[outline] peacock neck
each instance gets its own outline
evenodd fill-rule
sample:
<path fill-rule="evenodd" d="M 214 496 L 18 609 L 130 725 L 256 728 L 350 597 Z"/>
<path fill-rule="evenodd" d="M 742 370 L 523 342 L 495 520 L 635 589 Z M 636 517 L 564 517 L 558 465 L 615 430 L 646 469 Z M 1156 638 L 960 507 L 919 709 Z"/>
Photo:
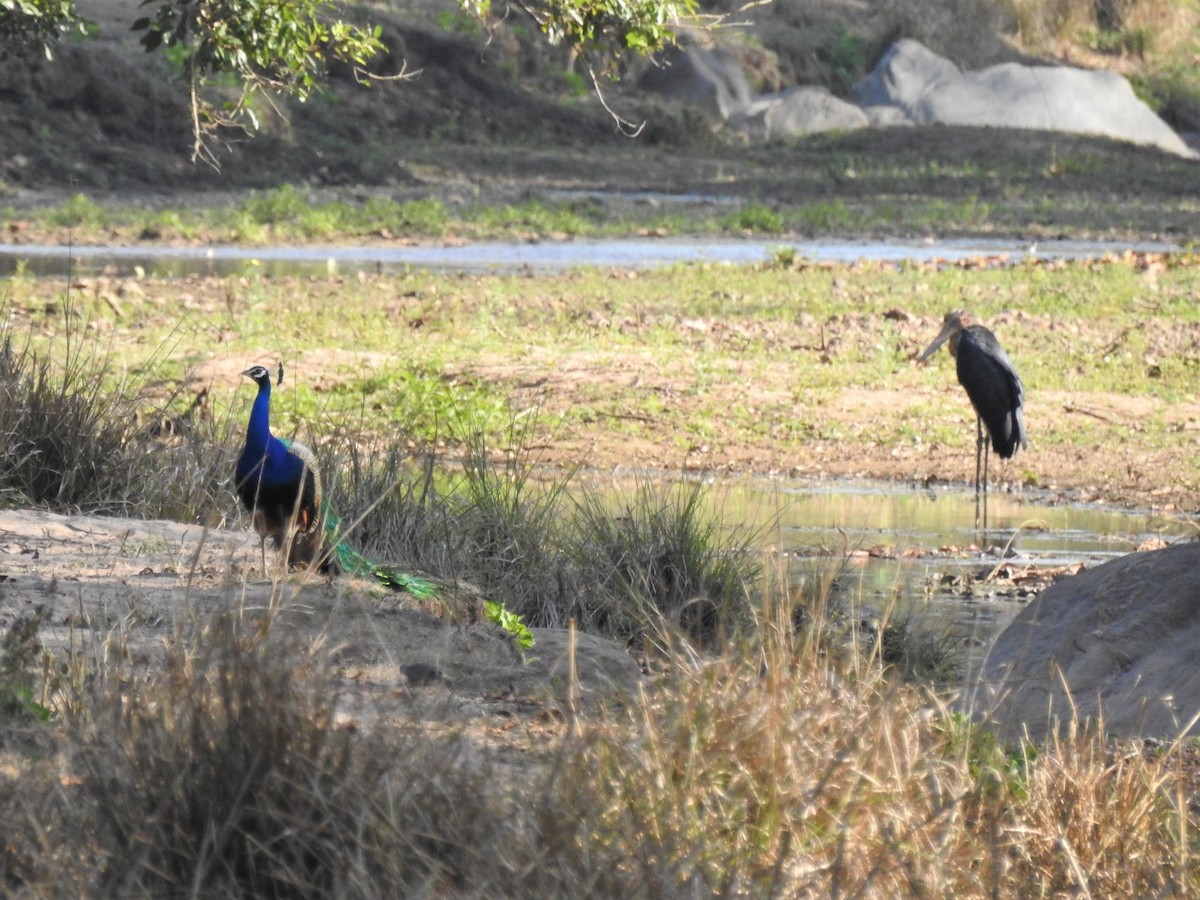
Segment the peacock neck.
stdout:
<path fill-rule="evenodd" d="M 253 405 L 247 429 L 246 442 L 246 450 L 251 454 L 257 456 L 265 455 L 271 438 L 269 416 L 271 387 L 269 381 L 259 385 L 259 389 Z"/>

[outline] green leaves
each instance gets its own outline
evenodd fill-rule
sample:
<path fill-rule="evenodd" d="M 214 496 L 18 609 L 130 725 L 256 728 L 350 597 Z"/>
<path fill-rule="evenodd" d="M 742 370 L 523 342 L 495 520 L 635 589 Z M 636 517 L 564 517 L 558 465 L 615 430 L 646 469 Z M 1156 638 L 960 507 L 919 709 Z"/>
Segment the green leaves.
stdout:
<path fill-rule="evenodd" d="M 73 0 L 0 0 L 0 56 L 9 51 L 38 48 L 50 59 L 52 46 L 59 36 L 73 28 L 82 28 L 85 23 L 79 16 Z"/>
<path fill-rule="evenodd" d="M 312 0 L 147 0 L 142 5 L 154 7 L 153 14 L 134 21 L 132 30 L 142 32 L 140 43 L 150 53 L 166 47 L 179 65 L 191 91 L 195 140 L 193 158 L 204 158 L 216 165 L 207 142 L 220 127 L 233 126 L 253 131 L 258 125 L 248 102 L 251 96 L 273 94 L 306 100 L 316 88 L 330 61 L 340 61 L 353 67 L 365 80 L 368 76 L 362 68 L 383 49 L 380 27 L 353 25 L 330 15 L 331 4 Z M 220 87 L 231 75 L 240 87 L 239 97 L 232 101 L 220 96 Z"/>
<path fill-rule="evenodd" d="M 552 44 L 565 43 L 582 53 L 598 56 L 610 67 L 617 56 L 626 51 L 632 51 L 643 55 L 653 53 L 671 42 L 673 37 L 672 26 L 694 16 L 697 10 L 696 0 L 534 0 L 518 5 L 536 21 Z M 485 19 L 493 6 L 488 0 L 460 0 L 461 9 Z"/>
<path fill-rule="evenodd" d="M 520 616 L 507 609 L 502 602 L 495 601 L 484 601 L 484 613 L 488 619 L 516 638 L 519 647 L 523 655 L 534 646 L 534 636 Z"/>
<path fill-rule="evenodd" d="M 203 78 L 232 73 L 251 85 L 306 98 L 328 61 L 334 59 L 363 66 L 382 49 L 379 27 L 352 25 L 337 19 L 325 20 L 327 3 L 310 0 L 229 0 L 195 3 L 187 0 L 147 0 L 143 5 L 159 4 L 154 15 L 136 20 L 132 30 L 144 32 L 141 42 L 148 52 L 163 45 L 187 47 L 186 69 L 195 77 Z"/>

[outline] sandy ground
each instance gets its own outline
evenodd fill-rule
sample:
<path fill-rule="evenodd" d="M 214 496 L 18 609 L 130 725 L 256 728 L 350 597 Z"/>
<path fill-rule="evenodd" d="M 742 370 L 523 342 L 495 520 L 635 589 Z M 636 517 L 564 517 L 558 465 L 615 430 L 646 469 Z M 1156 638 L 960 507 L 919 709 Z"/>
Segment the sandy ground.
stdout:
<path fill-rule="evenodd" d="M 335 655 L 338 675 L 397 715 L 435 717 L 444 724 L 475 723 L 509 733 L 513 728 L 556 729 L 565 719 L 571 702 L 583 705 L 635 684 L 640 668 L 623 648 L 589 635 L 577 635 L 574 652 L 579 681 L 572 693 L 568 691 L 568 633 L 554 629 L 537 629 L 535 648 L 524 661 L 509 637 L 492 624 L 456 624 L 407 597 L 352 578 L 325 579 L 294 574 L 275 582 L 262 577 L 258 538 L 250 533 L 213 530 L 170 522 L 59 515 L 44 511 L 0 510 L 0 629 L 44 606 L 51 613 L 39 637 L 49 650 L 107 660 L 117 653 L 138 669 L 160 665 L 168 642 L 185 640 L 189 627 L 226 608 L 251 621 L 277 617 L 272 627 L 297 639 L 301 646 L 323 646 Z"/>

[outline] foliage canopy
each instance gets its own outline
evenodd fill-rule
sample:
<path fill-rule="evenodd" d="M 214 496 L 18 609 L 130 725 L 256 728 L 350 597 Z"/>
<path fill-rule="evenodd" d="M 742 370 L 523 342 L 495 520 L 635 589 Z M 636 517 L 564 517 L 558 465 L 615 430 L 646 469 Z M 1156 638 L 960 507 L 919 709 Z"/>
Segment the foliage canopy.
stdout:
<path fill-rule="evenodd" d="M 39 49 L 49 57 L 54 43 L 60 35 L 74 27 L 80 27 L 82 22 L 75 7 L 74 0 L 0 0 L 0 53 L 16 50 Z"/>
<path fill-rule="evenodd" d="M 330 61 L 347 64 L 364 83 L 381 77 L 404 78 L 405 72 L 383 77 L 369 70 L 370 63 L 384 49 L 379 26 L 347 21 L 341 4 L 322 0 L 142 0 L 147 13 L 132 24 L 147 52 L 165 52 L 189 88 L 194 141 L 193 158 L 218 164 L 212 146 L 221 128 L 232 126 L 253 132 L 258 124 L 250 101 L 257 96 L 272 104 L 275 97 L 291 97 L 303 101 L 318 87 Z M 697 0 L 515 0 L 513 7 L 533 18 L 551 43 L 562 44 L 599 61 L 603 71 L 612 71 L 612 62 L 625 52 L 650 53 L 671 42 L 671 24 L 694 14 Z M 0 48 L 22 51 L 37 48 L 49 55 L 55 41 L 67 30 L 86 26 L 73 0 L 0 0 Z M 458 0 L 465 11 L 484 19 L 493 15 L 492 0 Z"/>
<path fill-rule="evenodd" d="M 206 141 L 222 126 L 258 127 L 250 102 L 251 97 L 291 96 L 303 101 L 313 92 L 330 59 L 346 63 L 365 76 L 365 65 L 383 49 L 378 26 L 356 26 L 336 17 L 339 9 L 321 0 L 166 0 L 145 0 L 142 6 L 156 6 L 154 14 L 134 21 L 133 30 L 142 32 L 141 43 L 149 53 L 163 48 L 179 66 L 190 93 L 194 138 L 193 159 L 202 158 L 217 163 Z M 237 91 L 222 89 L 231 76 Z"/>

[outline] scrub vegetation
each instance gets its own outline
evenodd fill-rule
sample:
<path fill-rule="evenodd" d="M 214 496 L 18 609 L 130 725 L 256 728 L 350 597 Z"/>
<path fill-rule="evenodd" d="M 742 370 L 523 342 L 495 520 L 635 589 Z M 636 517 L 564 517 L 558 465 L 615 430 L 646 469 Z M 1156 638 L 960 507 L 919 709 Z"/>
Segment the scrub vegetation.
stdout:
<path fill-rule="evenodd" d="M 103 656 L 81 650 L 64 662 L 49 663 L 33 629 L 14 621 L 2 651 L 4 770 L 0 799 L 7 826 L 0 867 L 9 895 L 327 897 L 751 896 L 978 897 L 1088 892 L 1095 896 L 1189 896 L 1200 886 L 1193 846 L 1195 753 L 1191 744 L 1114 745 L 1076 730 L 1041 745 L 1001 746 L 929 690 L 890 678 L 875 651 L 825 642 L 818 619 L 798 631 L 786 591 L 736 640 L 701 656 L 681 642 L 659 645 L 663 672 L 630 694 L 584 712 L 565 703 L 556 724 L 501 738 L 438 723 L 436 710 L 411 721 L 384 716 L 348 686 L 318 648 L 297 645 L 271 616 L 219 612 L 185 627 L 170 641 L 162 667 L 148 671 L 131 663 L 114 628 Z"/>
<path fill-rule="evenodd" d="M 0 804 L 9 827 L 0 862 L 7 889 L 16 895 L 458 896 L 997 896 L 1089 892 L 1094 896 L 1187 896 L 1200 886 L 1193 845 L 1197 755 L 1191 741 L 1115 745 L 1081 725 L 1041 745 L 1002 745 L 952 708 L 953 682 L 936 660 L 915 664 L 893 630 L 860 632 L 832 591 L 833 569 L 796 582 L 753 530 L 721 527 L 699 478 L 648 479 L 619 494 L 588 490 L 589 468 L 661 460 L 677 472 L 853 460 L 875 474 L 910 478 L 938 460 L 969 462 L 973 427 L 948 365 L 912 365 L 948 306 L 969 305 L 997 330 L 1026 378 L 1035 448 L 1017 462 L 1019 484 L 1073 478 L 1078 496 L 1105 472 L 1104 443 L 1169 455 L 1181 485 L 1196 479 L 1188 444 L 1199 328 L 1194 257 L 1123 255 L 1099 262 L 881 266 L 813 264 L 784 251 L 759 267 L 683 266 L 649 272 L 579 271 L 556 277 L 399 275 L 179 279 L 75 277 L 71 287 L 22 276 L 8 282 L 0 410 L 0 492 L 8 504 L 237 524 L 227 481 L 250 393 L 236 373 L 286 345 L 287 376 L 274 427 L 312 442 L 331 473 L 336 503 L 375 555 L 405 560 L 440 577 L 469 581 L 535 626 L 569 624 L 624 641 L 648 661 L 638 688 L 581 703 L 569 677 L 535 719 L 497 733 L 436 712 L 396 717 L 339 672 L 336 647 L 302 642 L 283 622 L 285 582 L 269 605 L 250 609 L 235 585 L 224 608 L 183 617 L 152 664 L 128 645 L 130 619 L 85 622 L 103 637 L 50 649 L 38 610 L 8 609 L 0 681 L 4 771 Z M 1153 415 L 1113 419 L 1098 410 L 1116 395 Z M 1117 497 L 1140 497 L 1120 480 Z"/>
<path fill-rule="evenodd" d="M 643 674 L 598 694 L 573 663 L 529 697 L 502 678 L 467 698 L 441 683 L 390 682 L 361 660 L 411 624 L 382 596 L 277 577 L 150 539 L 120 547 L 146 579 L 117 583 L 113 602 L 93 600 L 98 579 L 54 569 L 43 579 L 9 575 L 39 551 L 0 531 L 0 875 L 6 896 L 187 897 L 1190 897 L 1200 891 L 1196 841 L 1200 754 L 1193 739 L 1115 742 L 1079 722 L 1041 744 L 1004 744 L 957 709 L 955 656 L 902 615 L 867 629 L 837 587 L 843 559 L 809 560 L 798 575 L 765 522 L 728 521 L 707 488 L 711 477 L 797 475 L 964 481 L 972 474 L 974 417 L 946 355 L 914 365 L 948 309 L 967 307 L 996 332 L 1025 381 L 1031 448 L 993 472 L 993 489 L 1189 512 L 1199 489 L 1200 268 L 1193 253 L 1119 253 L 1086 263 L 980 258 L 957 264 L 818 264 L 790 245 L 804 236 L 962 235 L 1190 242 L 1196 233 L 1195 162 L 1091 138 L 964 129 L 892 129 L 752 147 L 725 141 L 684 110 L 656 110 L 634 151 L 551 49 L 532 54 L 515 17 L 487 31 L 457 12 L 427 11 L 453 27 L 463 78 L 399 85 L 415 115 L 389 132 L 366 113 L 399 107 L 388 84 L 367 99 L 343 85 L 234 152 L 223 176 L 255 193 L 217 194 L 218 174 L 178 165 L 188 140 L 145 142 L 132 126 L 98 150 L 92 119 L 18 99 L 0 111 L 11 144 L 0 217 L 13 241 L 266 245 L 690 235 L 779 239 L 779 249 L 761 265 L 578 270 L 555 276 L 272 272 L 251 261 L 237 275 L 172 278 L 75 272 L 67 284 L 19 269 L 0 289 L 0 508 L 95 514 L 247 530 L 228 483 L 253 389 L 237 374 L 253 363 L 286 364 L 272 426 L 317 450 L 336 505 L 361 549 L 463 587 L 438 610 L 454 640 L 473 647 L 474 599 L 501 603 L 543 635 L 556 626 L 627 648 Z M 841 22 L 788 2 L 759 39 L 758 89 L 808 81 L 846 88 L 897 33 L 914 37 L 970 68 L 991 62 L 1002 37 L 1019 50 L 1119 67 L 1177 128 L 1195 122 L 1194 12 L 1187 3 L 876 3 Z M 554 108 L 509 88 L 515 71 L 569 98 Z M 168 120 L 170 103 L 132 76 L 122 113 L 141 91 Z M 142 594 L 154 577 L 169 585 L 170 611 Z M 87 72 L 86 40 L 63 49 Z M 322 619 L 317 639 L 295 625 L 307 615 Z M 356 615 L 376 632 L 339 632 Z M 519 138 L 492 141 L 500 117 Z"/>

